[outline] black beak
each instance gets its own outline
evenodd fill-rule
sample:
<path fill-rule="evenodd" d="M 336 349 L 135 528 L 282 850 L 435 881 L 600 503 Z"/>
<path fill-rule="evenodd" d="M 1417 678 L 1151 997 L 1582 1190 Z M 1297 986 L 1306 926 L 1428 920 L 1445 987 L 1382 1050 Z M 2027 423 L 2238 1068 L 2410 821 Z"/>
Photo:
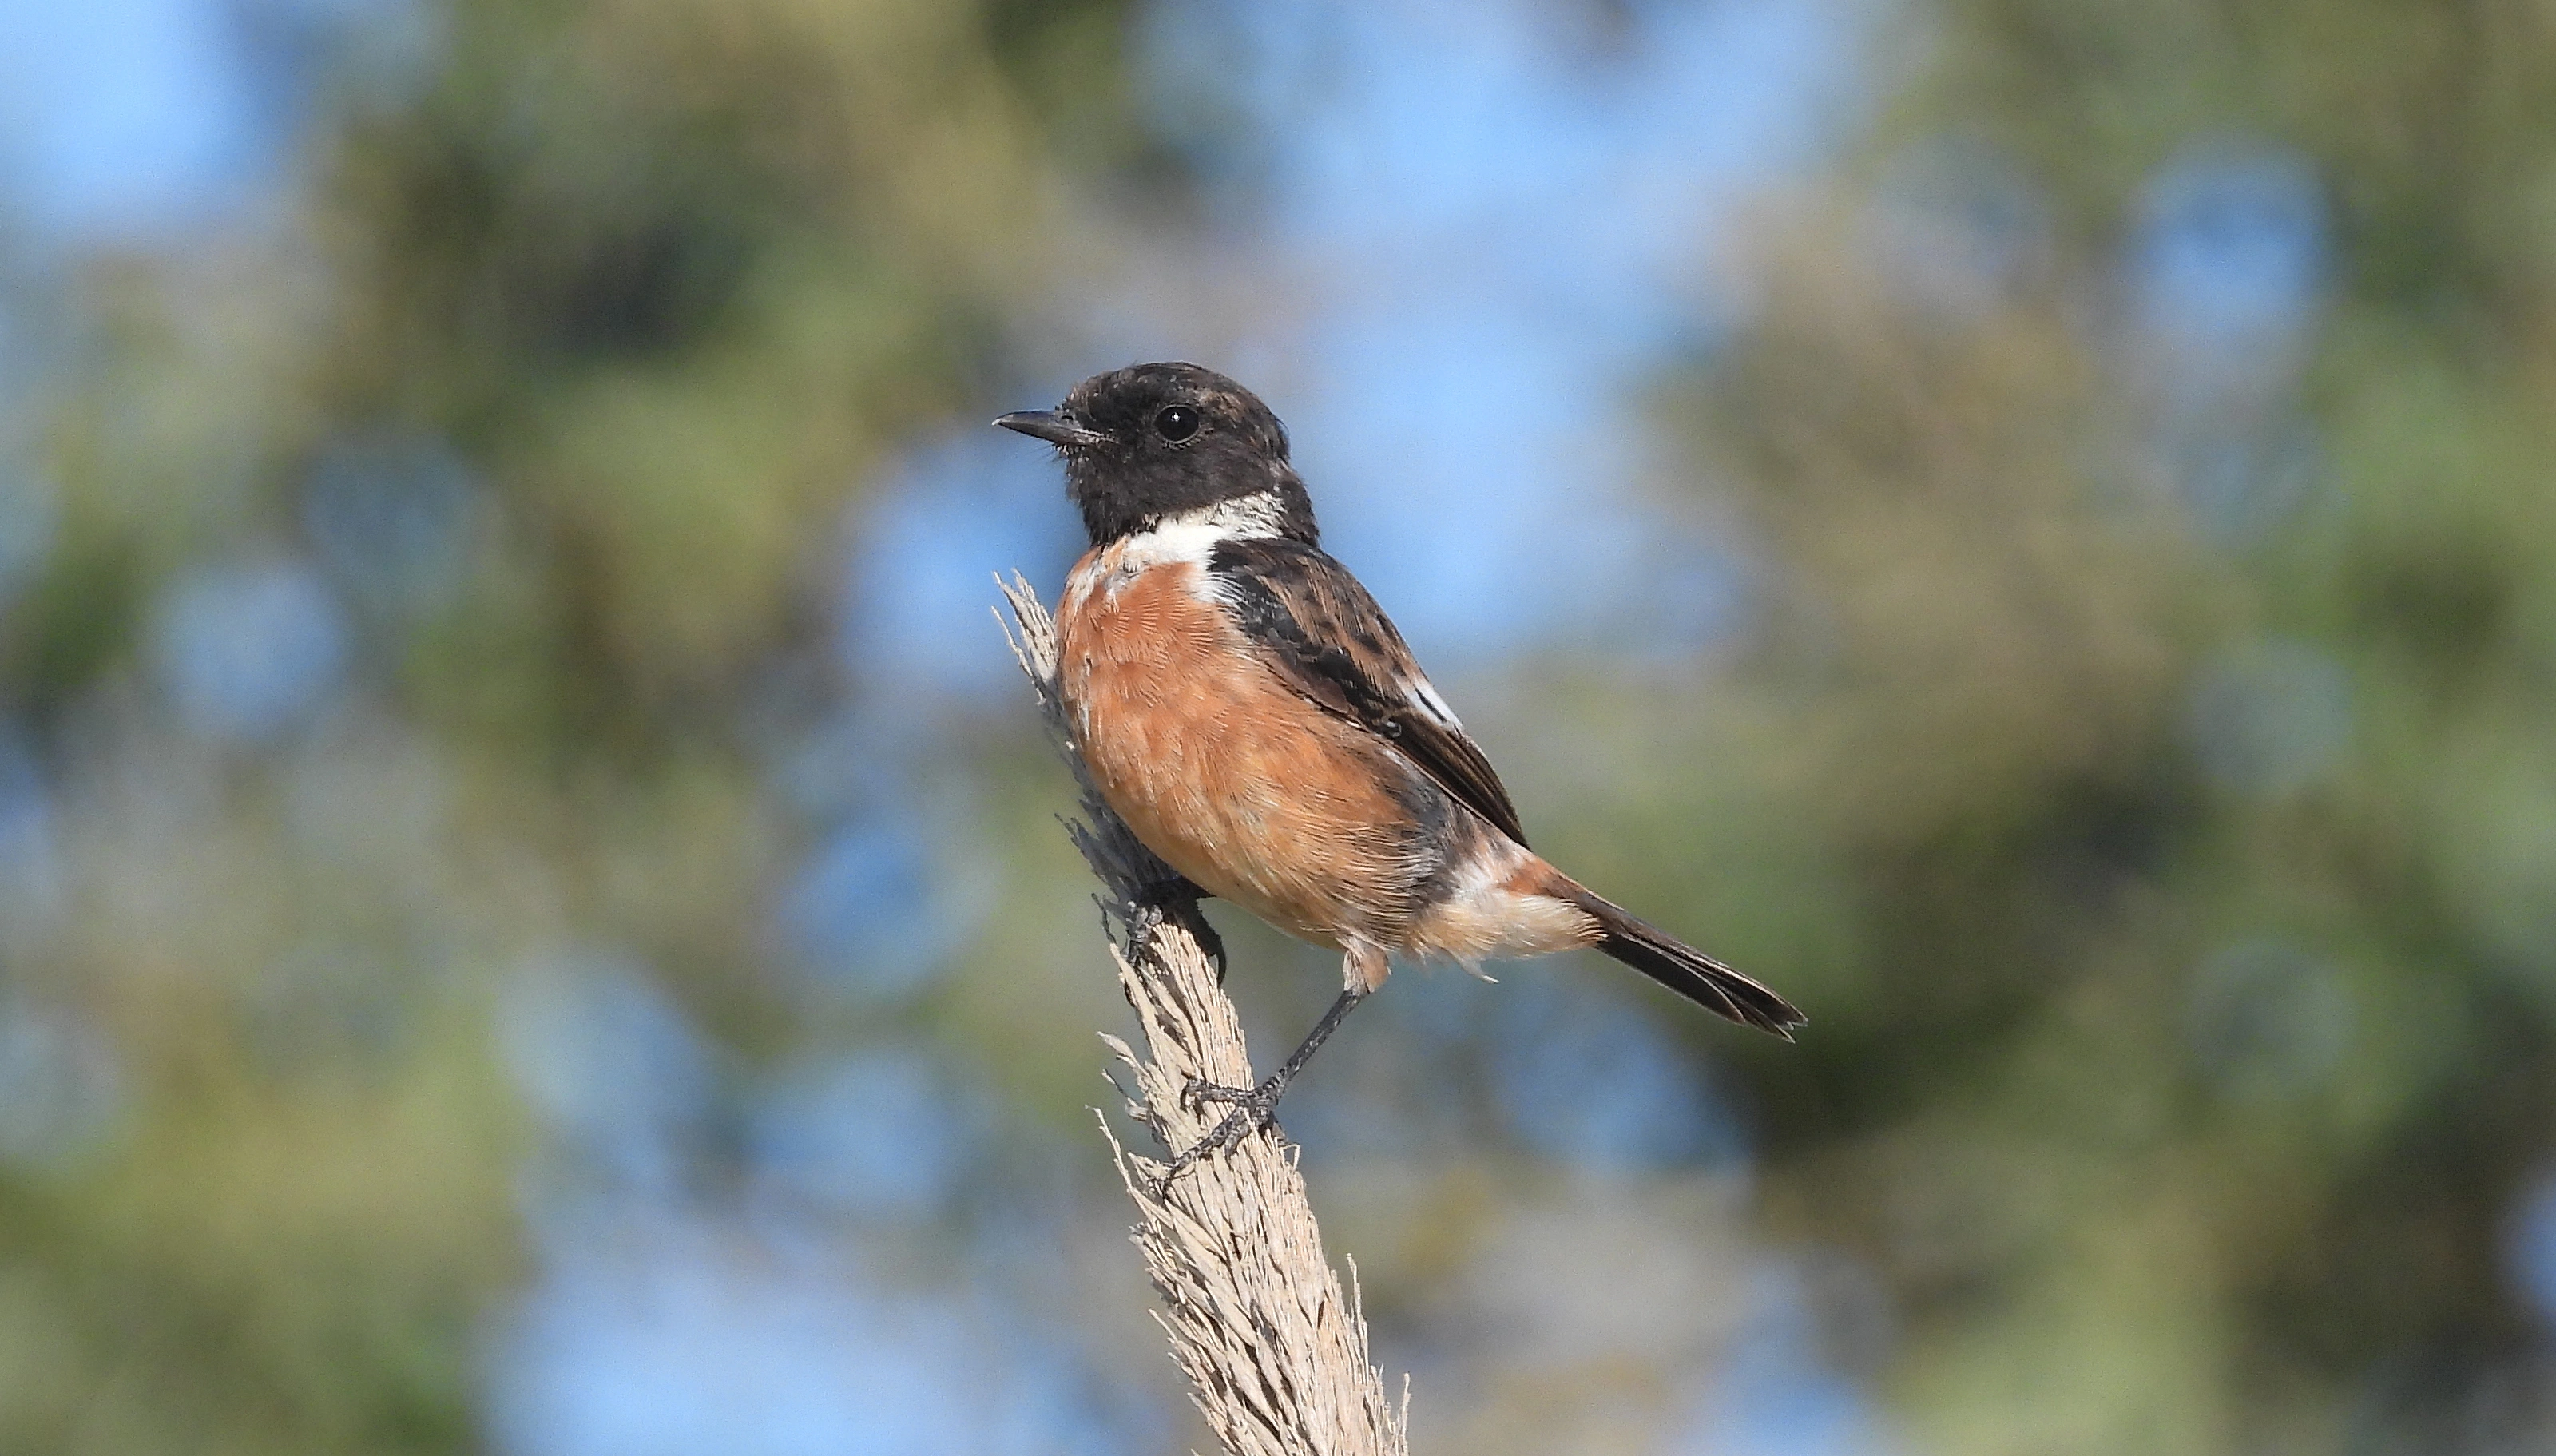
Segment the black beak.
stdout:
<path fill-rule="evenodd" d="M 1061 447 L 1092 446 L 1113 443 L 1112 436 L 1085 428 L 1064 413 L 1031 411 L 1006 414 L 991 422 L 996 425 L 1051 442 Z"/>

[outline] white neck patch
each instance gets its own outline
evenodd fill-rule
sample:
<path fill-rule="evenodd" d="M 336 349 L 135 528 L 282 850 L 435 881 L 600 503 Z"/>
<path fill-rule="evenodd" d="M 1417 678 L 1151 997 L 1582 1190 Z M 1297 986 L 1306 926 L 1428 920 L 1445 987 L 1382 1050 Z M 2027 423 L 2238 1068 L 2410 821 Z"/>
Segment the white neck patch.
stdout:
<path fill-rule="evenodd" d="M 1281 535 L 1285 507 L 1274 490 L 1222 501 L 1198 510 L 1166 516 L 1146 530 L 1127 538 L 1120 547 L 1120 559 L 1134 568 L 1174 561 L 1189 561 L 1204 565 L 1216 546 L 1227 541 L 1273 538 Z"/>
<path fill-rule="evenodd" d="M 1218 544 L 1231 541 L 1281 537 L 1285 511 L 1277 492 L 1269 491 L 1225 501 L 1207 507 L 1162 518 L 1145 531 L 1130 535 L 1091 554 L 1069 578 L 1063 610 L 1077 610 L 1094 589 L 1113 595 L 1150 567 L 1186 563 L 1200 567 L 1193 588 L 1212 601 L 1215 594 L 1206 567 Z"/>

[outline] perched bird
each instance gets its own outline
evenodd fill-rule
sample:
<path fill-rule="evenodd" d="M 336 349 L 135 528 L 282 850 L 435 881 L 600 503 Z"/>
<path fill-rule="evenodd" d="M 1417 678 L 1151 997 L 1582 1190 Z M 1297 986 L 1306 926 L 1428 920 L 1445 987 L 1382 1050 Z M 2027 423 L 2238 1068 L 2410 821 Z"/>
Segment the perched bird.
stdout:
<path fill-rule="evenodd" d="M 1103 798 L 1145 845 L 1191 883 L 1173 890 L 1227 899 L 1291 935 L 1342 952 L 1344 990 L 1299 1047 L 1257 1088 L 1191 1084 L 1189 1097 L 1235 1108 L 1174 1170 L 1269 1122 L 1284 1088 L 1354 1007 L 1387 979 L 1389 956 L 1450 959 L 1464 965 L 1592 946 L 1724 1017 L 1787 1037 L 1805 1019 L 1786 999 L 1596 895 L 1532 852 L 1503 784 L 1364 586 L 1320 546 L 1314 512 L 1277 416 L 1239 383 L 1192 363 L 1148 363 L 1098 375 L 1075 387 L 1058 410 L 1007 414 L 993 423 L 1056 445 L 1091 546 L 1070 572 L 1059 611 L 1060 689 L 1073 739 Z"/>

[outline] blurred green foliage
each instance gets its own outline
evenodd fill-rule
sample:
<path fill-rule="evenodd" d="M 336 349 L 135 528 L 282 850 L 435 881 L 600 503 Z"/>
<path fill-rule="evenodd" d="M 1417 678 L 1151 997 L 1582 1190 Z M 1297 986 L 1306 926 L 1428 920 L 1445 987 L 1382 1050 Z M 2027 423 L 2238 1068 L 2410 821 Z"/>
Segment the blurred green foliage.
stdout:
<path fill-rule="evenodd" d="M 966 5 L 780 1 L 536 5 L 465 1 L 440 9 L 441 55 L 392 96 L 327 97 L 290 215 L 158 256 L 94 259 L 53 310 L 64 337 L 26 429 L 60 497 L 56 549 L 5 627 L 6 691 L 62 780 L 53 805 L 70 902 L 12 940 L 13 983 L 101 1027 L 116 1051 L 117 1121 L 103 1141 L 0 1180 L 0 1447 L 64 1452 L 452 1450 L 479 1444 L 477 1349 L 521 1268 L 515 1187 L 528 1134 L 488 1035 L 489 993 L 545 945 L 627 946 L 697 993 L 698 1009 L 751 1046 L 785 1009 L 740 963 L 789 841 L 732 719 L 757 674 L 825 672 L 827 611 L 848 489 L 988 368 L 1004 312 L 1030 307 L 1071 246 L 1046 163 L 1050 135 L 1111 149 L 1112 7 L 999 15 Z M 359 614 L 351 629 L 364 689 L 289 742 L 202 743 L 154 698 L 155 603 L 187 569 L 305 540 L 308 485 L 346 440 L 443 442 L 473 475 L 464 581 L 424 606 Z M 1047 36 L 1076 37 L 1072 86 L 1042 73 Z"/>
<path fill-rule="evenodd" d="M 1809 815 L 1853 942 L 1806 991 L 1816 1022 L 1799 1057 L 1761 1059 L 1773 1219 L 1803 1236 L 1865 1250 L 1897 1292 L 1906 1351 L 1888 1383 L 1924 1448 L 1982 1452 L 2472 1449 L 2495 1418 L 2475 1413 L 2543 1337 L 2508 1292 L 2511 1211 L 2547 1158 L 2556 704 L 2555 317 L 2550 312 L 2556 17 L 2532 5 L 1952 3 L 1915 14 L 1929 60 L 1855 169 L 1802 205 L 1767 251 L 1768 303 L 1739 345 L 1662 399 L 1727 473 L 1784 568 L 1780 605 L 1751 665 L 1767 717 L 1696 758 L 1772 780 L 1785 812 Z M 2142 337 L 2136 249 L 2173 172 L 2250 148 L 2301 158 L 2322 195 L 2325 281 L 2311 324 L 2261 338 L 2219 316 L 2245 368 L 2214 374 L 2211 342 Z M 2024 251 L 1984 290 L 1874 261 L 1908 163 L 1949 138 L 2030 181 Z M 2256 490 L 2281 491 L 2279 448 L 2304 431 L 2307 481 L 2268 523 L 2214 519 L 2204 444 L 2252 455 Z M 1785 944 L 1780 902 L 1752 935 Z"/>

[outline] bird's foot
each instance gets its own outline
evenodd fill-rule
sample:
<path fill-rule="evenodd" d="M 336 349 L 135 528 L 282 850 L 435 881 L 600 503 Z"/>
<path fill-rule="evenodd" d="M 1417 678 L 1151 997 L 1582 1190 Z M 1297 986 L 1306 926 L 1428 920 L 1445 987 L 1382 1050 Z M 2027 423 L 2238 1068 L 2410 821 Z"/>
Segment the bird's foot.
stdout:
<path fill-rule="evenodd" d="M 1284 1079 L 1275 1076 L 1253 1087 L 1231 1087 L 1192 1078 L 1181 1093 L 1182 1104 L 1195 1111 L 1211 1104 L 1229 1104 L 1234 1109 L 1198 1143 L 1177 1154 L 1167 1167 L 1157 1187 L 1157 1196 L 1165 1196 L 1180 1175 L 1205 1157 L 1234 1146 L 1251 1133 L 1274 1125 L 1275 1108 L 1284 1089 Z"/>
<path fill-rule="evenodd" d="M 1191 933 L 1214 964 L 1218 985 L 1223 985 L 1227 969 L 1226 950 L 1220 936 L 1199 908 L 1205 893 L 1184 877 L 1140 889 L 1128 918 L 1135 927 L 1132 950 L 1142 955 L 1161 925 L 1168 920 L 1178 919 Z"/>

